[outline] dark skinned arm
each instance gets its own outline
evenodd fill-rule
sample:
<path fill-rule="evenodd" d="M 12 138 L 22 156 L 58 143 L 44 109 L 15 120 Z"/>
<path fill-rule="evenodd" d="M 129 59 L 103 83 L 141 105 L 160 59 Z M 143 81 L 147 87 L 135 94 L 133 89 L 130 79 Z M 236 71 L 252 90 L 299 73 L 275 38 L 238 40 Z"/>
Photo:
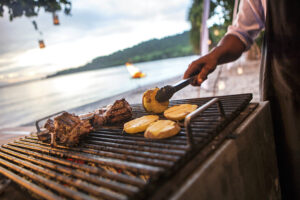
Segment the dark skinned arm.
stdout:
<path fill-rule="evenodd" d="M 222 64 L 230 62 L 235 60 L 239 58 L 244 51 L 245 50 L 245 46 L 243 42 L 237 37 L 233 35 L 227 35 L 219 42 L 218 46 L 213 49 L 207 54 L 192 62 L 189 66 L 187 70 L 186 70 L 183 78 L 185 79 L 190 77 L 194 75 L 198 75 L 192 83 L 192 85 L 196 86 L 200 86 L 204 80 L 206 80 L 209 73 L 213 72 L 216 68 L 216 66 Z"/>

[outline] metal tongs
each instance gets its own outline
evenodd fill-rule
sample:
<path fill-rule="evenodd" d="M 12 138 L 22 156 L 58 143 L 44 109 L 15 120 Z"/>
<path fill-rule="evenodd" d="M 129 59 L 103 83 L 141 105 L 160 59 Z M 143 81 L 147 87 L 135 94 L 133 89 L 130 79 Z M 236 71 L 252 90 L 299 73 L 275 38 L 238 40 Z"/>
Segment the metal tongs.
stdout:
<path fill-rule="evenodd" d="M 163 102 L 169 100 L 174 94 L 175 93 L 188 85 L 194 80 L 195 76 L 193 76 L 187 79 L 183 80 L 182 80 L 177 83 L 173 85 L 168 85 L 163 87 L 158 90 L 156 95 L 155 98 L 158 102 Z"/>

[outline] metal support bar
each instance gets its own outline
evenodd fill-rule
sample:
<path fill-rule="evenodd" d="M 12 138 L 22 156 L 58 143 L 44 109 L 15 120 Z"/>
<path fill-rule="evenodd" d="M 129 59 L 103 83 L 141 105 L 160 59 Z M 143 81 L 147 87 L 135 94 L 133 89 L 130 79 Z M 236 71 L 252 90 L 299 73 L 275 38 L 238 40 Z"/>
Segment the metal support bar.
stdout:
<path fill-rule="evenodd" d="M 213 98 L 213 99 L 203 105 L 191 113 L 186 116 L 185 119 L 184 124 L 187 136 L 187 142 L 190 150 L 193 147 L 194 143 L 191 126 L 190 125 L 192 120 L 203 112 L 207 109 L 212 105 L 216 103 L 217 103 L 219 113 L 220 113 L 222 120 L 225 116 L 225 113 L 221 102 L 219 98 Z"/>
<path fill-rule="evenodd" d="M 61 111 L 57 113 L 55 113 L 40 119 L 35 122 L 35 125 L 38 133 L 41 132 L 39 124 L 41 121 L 45 120 L 57 115 L 62 113 L 66 111 Z"/>

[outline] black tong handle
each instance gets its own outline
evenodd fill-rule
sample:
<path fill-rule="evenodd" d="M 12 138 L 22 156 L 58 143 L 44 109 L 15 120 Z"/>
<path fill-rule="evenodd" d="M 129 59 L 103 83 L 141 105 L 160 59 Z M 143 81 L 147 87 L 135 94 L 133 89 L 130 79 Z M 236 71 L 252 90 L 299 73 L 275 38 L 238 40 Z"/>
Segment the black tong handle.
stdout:
<path fill-rule="evenodd" d="M 193 77 L 190 77 L 187 79 L 182 80 L 177 83 L 173 85 L 174 91 L 174 93 L 180 90 L 188 85 L 194 80 L 195 76 L 191 76 Z"/>
<path fill-rule="evenodd" d="M 191 83 L 191 81 L 196 77 L 194 76 L 190 77 L 190 78 L 180 81 L 177 83 L 171 86 L 172 85 L 168 85 L 158 90 L 158 91 L 155 98 L 156 98 L 157 101 L 162 102 L 169 100 L 173 95 L 175 93 L 181 89 L 185 87 Z"/>

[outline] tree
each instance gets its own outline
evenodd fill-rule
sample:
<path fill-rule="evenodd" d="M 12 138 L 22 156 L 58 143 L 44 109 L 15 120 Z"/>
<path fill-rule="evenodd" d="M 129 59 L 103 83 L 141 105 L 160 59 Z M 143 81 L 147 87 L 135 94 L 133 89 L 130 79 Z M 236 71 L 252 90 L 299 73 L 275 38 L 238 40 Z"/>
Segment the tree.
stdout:
<path fill-rule="evenodd" d="M 63 9 L 64 13 L 69 16 L 71 9 L 71 0 L 0 0 L 0 17 L 3 17 L 4 11 L 4 7 L 8 8 L 9 17 L 11 21 L 15 18 L 24 16 L 29 17 L 38 15 L 40 9 L 43 8 L 47 12 L 54 13 Z"/>
<path fill-rule="evenodd" d="M 216 16 L 217 16 L 222 19 L 220 19 L 218 24 L 214 24 L 213 26 L 214 27 L 209 30 L 209 34 L 212 41 L 212 44 L 214 44 L 225 34 L 227 26 L 231 24 L 232 20 L 233 12 L 234 0 L 211 0 L 210 5 L 210 12 L 209 17 Z M 195 52 L 195 53 L 199 53 L 200 33 L 202 19 L 203 7 L 203 0 L 193 0 L 193 2 L 192 6 L 189 11 L 188 15 L 188 19 L 191 23 L 190 40 Z M 219 34 L 216 35 L 215 32 L 218 28 Z"/>

